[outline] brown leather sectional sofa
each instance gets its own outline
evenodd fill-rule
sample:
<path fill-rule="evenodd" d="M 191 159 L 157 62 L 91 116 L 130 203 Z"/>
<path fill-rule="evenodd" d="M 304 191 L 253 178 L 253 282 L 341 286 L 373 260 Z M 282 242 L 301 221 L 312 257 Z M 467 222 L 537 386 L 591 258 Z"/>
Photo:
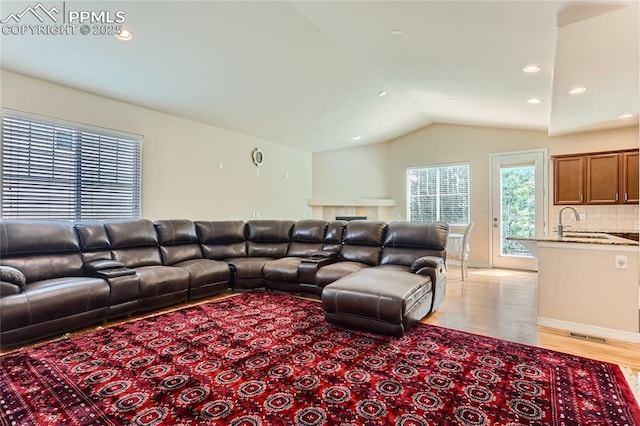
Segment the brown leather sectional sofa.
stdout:
<path fill-rule="evenodd" d="M 400 301 L 401 318 L 394 328 L 396 334 L 408 326 L 409 311 L 414 317 L 432 312 L 444 297 L 446 288 L 445 251 L 448 229 L 445 223 L 424 223 L 367 221 L 277 220 L 229 221 L 149 220 L 147 219 L 74 224 L 50 221 L 0 220 L 0 347 L 5 349 L 106 321 L 111 319 L 149 311 L 220 293 L 230 288 L 236 290 L 268 289 L 321 296 L 326 286 L 348 276 L 360 285 L 360 292 L 367 292 L 367 282 L 378 279 L 374 286 L 379 298 Z M 354 312 L 331 312 L 340 322 L 350 325 L 355 313 L 357 325 L 363 321 L 376 328 L 383 321 L 379 318 L 361 318 L 360 308 L 356 302 Z M 408 279 L 407 288 L 395 291 L 393 281 Z M 412 308 L 414 295 L 420 287 L 419 309 Z M 356 273 L 364 270 L 373 271 L 359 281 Z M 387 298 L 387 291 L 400 293 Z M 337 301 L 329 309 L 339 308 Z"/>

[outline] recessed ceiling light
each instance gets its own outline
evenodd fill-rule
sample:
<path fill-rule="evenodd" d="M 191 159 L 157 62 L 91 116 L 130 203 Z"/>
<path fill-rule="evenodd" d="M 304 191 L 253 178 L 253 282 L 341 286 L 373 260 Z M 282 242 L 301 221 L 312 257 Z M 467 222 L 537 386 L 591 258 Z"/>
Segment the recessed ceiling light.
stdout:
<path fill-rule="evenodd" d="M 635 115 L 628 113 L 626 114 L 621 115 L 617 118 L 622 119 L 626 119 L 631 118 Z"/>
<path fill-rule="evenodd" d="M 120 40 L 123 41 L 127 41 L 131 40 L 132 36 L 132 33 L 128 30 L 126 28 L 122 28 L 122 29 L 119 34 L 116 34 L 115 37 Z"/>
<path fill-rule="evenodd" d="M 581 86 L 573 88 L 568 92 L 573 95 L 577 94 L 581 94 L 587 91 L 587 87 Z"/>
<path fill-rule="evenodd" d="M 401 29 L 395 29 L 391 31 L 392 35 L 397 36 L 399 36 L 404 34 L 404 31 Z"/>
<path fill-rule="evenodd" d="M 540 71 L 541 69 L 539 66 L 535 65 L 528 65 L 523 68 L 523 71 L 526 73 L 536 73 Z"/>
<path fill-rule="evenodd" d="M 527 100 L 527 103 L 532 104 L 540 104 L 541 102 L 541 100 L 537 98 L 531 98 Z"/>
<path fill-rule="evenodd" d="M 382 91 L 378 92 L 378 95 L 379 97 L 383 97 L 387 95 L 387 92 L 385 91 Z"/>
<path fill-rule="evenodd" d="M 351 137 L 351 140 L 354 141 L 358 141 L 362 139 L 362 135 L 360 135 L 362 134 Z"/>
<path fill-rule="evenodd" d="M 451 97 L 447 99 L 449 102 L 455 102 L 456 100 L 455 98 Z"/>

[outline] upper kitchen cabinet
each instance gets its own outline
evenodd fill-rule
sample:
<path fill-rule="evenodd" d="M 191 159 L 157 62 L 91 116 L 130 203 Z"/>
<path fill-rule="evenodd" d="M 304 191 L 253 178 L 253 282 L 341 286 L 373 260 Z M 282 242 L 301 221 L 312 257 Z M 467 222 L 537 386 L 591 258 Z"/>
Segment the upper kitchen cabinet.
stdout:
<path fill-rule="evenodd" d="M 639 199 L 638 192 L 638 150 L 628 151 L 583 154 L 553 157 L 554 171 L 554 204 L 558 205 L 601 204 L 637 204 Z"/>
<path fill-rule="evenodd" d="M 584 190 L 585 160 L 584 156 L 572 156 L 568 157 L 553 157 L 554 171 L 554 204 L 569 205 L 578 205 L 584 203 Z"/>
<path fill-rule="evenodd" d="M 594 154 L 585 156 L 586 166 L 586 204 L 617 204 L 620 199 L 620 191 L 619 173 L 620 167 L 620 157 L 618 153 L 608 153 L 604 154 Z"/>
<path fill-rule="evenodd" d="M 634 152 L 626 152 L 622 153 L 622 168 L 621 172 L 622 192 L 622 202 L 626 204 L 636 204 L 640 202 L 639 189 L 639 182 L 640 178 L 639 173 L 639 155 L 638 150 Z"/>

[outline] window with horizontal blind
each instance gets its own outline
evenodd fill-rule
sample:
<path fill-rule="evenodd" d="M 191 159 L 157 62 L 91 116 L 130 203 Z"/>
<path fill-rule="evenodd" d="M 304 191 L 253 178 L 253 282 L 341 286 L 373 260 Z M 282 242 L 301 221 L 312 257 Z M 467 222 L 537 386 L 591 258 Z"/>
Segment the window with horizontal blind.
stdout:
<path fill-rule="evenodd" d="M 10 110 L 4 110 L 2 116 L 2 201 L 1 214 L 4 219 L 26 219 L 87 220 L 140 218 L 141 213 L 141 169 L 142 137 L 104 129 L 70 123 Z"/>
<path fill-rule="evenodd" d="M 453 225 L 469 224 L 469 164 L 452 164 L 435 166 L 413 167 L 407 169 L 407 219 L 411 221 L 420 221 L 424 222 L 443 221 Z"/>

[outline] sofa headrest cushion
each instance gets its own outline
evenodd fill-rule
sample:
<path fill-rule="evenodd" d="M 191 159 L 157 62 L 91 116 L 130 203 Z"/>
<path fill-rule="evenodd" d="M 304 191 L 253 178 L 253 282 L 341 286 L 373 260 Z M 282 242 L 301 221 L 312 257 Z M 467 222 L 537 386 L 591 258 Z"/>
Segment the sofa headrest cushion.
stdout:
<path fill-rule="evenodd" d="M 108 235 L 103 223 L 79 223 L 75 225 L 75 227 L 78 234 L 82 249 L 85 250 L 108 249 L 110 246 Z"/>
<path fill-rule="evenodd" d="M 352 244 L 376 246 L 381 246 L 383 241 L 387 223 L 382 221 L 375 221 L 355 220 L 347 223 L 344 234 L 343 241 L 344 244 Z"/>
<path fill-rule="evenodd" d="M 204 244 L 219 244 L 243 242 L 245 241 L 245 229 L 246 225 L 244 221 L 196 221 L 195 224 L 197 233 L 201 243 Z"/>
<path fill-rule="evenodd" d="M 306 242 L 317 242 L 322 243 L 324 238 L 328 222 L 323 220 L 308 219 L 306 220 L 300 220 L 295 223 L 291 236 L 291 241 Z"/>
<path fill-rule="evenodd" d="M 347 222 L 345 221 L 332 221 L 327 225 L 326 233 L 324 238 L 324 242 L 327 243 L 341 244 L 342 242 L 344 232 Z"/>
<path fill-rule="evenodd" d="M 49 253 L 62 253 L 79 252 L 80 248 L 79 240 L 75 230 L 72 224 L 67 222 L 19 220 L 2 220 L 0 223 L 0 253 L 3 256 L 20 255 L 33 255 Z"/>
<path fill-rule="evenodd" d="M 383 247 L 423 248 L 421 249 L 441 250 L 445 249 L 449 231 L 449 226 L 444 222 L 424 223 L 426 222 L 391 222 L 388 225 Z"/>
<path fill-rule="evenodd" d="M 247 240 L 255 242 L 289 242 L 292 230 L 295 223 L 294 221 L 284 220 L 254 220 L 247 222 L 248 235 Z"/>
<path fill-rule="evenodd" d="M 161 245 L 170 245 L 192 243 L 199 243 L 195 225 L 191 220 L 160 220 L 155 222 L 154 223 L 158 236 L 158 240 Z"/>
<path fill-rule="evenodd" d="M 138 247 L 157 246 L 158 243 L 156 231 L 152 222 L 145 219 L 139 219 L 135 220 L 127 220 L 108 222 L 104 224 L 107 231 L 112 248 Z"/>

